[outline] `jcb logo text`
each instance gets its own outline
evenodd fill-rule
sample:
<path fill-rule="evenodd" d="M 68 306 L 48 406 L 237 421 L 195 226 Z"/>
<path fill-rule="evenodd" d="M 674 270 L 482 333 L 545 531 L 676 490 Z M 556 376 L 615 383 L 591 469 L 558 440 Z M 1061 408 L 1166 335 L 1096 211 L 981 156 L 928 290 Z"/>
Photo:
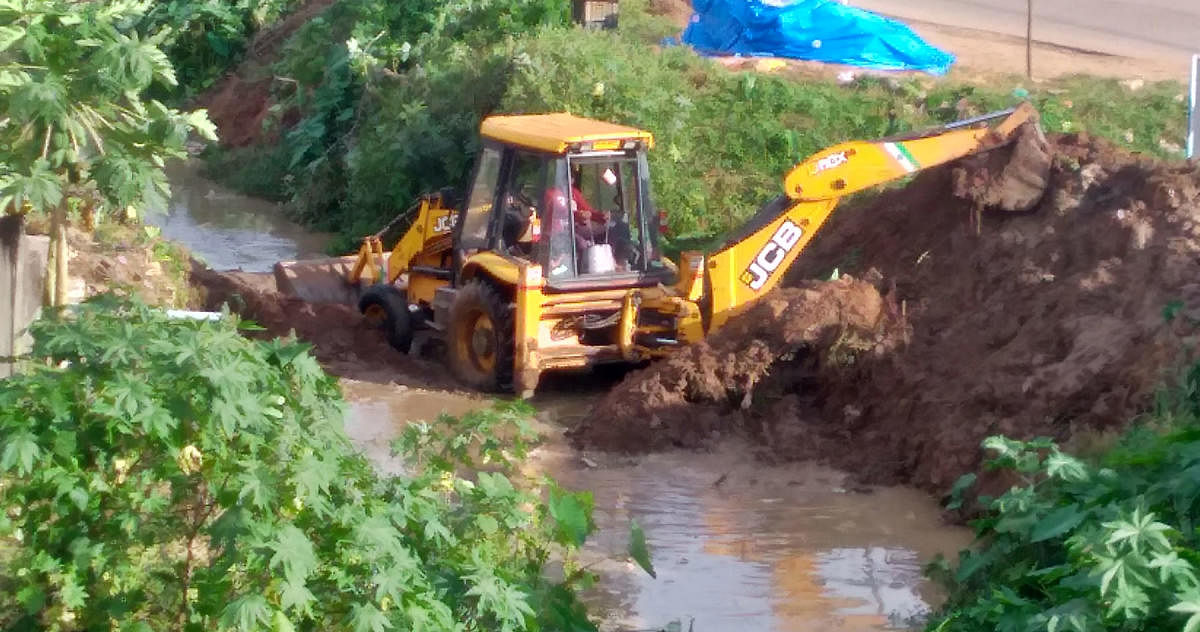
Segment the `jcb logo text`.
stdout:
<path fill-rule="evenodd" d="M 761 289 L 795 246 L 803 235 L 803 229 L 788 219 L 775 232 L 771 239 L 759 252 L 741 276 L 741 280 L 753 290 Z"/>
<path fill-rule="evenodd" d="M 844 164 L 848 161 L 848 156 L 846 151 L 841 151 L 829 155 L 818 160 L 812 170 L 812 175 L 816 175 L 824 171 L 838 167 Z"/>
<path fill-rule="evenodd" d="M 436 233 L 440 233 L 449 232 L 454 226 L 456 222 L 456 214 L 451 213 L 437 218 L 435 222 L 434 231 Z"/>

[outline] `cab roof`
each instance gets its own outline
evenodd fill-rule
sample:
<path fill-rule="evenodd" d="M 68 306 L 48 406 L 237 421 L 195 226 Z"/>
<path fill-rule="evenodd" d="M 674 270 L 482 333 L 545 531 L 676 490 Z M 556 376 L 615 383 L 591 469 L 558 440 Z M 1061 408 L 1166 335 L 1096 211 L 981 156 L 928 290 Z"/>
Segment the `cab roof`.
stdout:
<path fill-rule="evenodd" d="M 481 135 L 486 138 L 509 144 L 560 154 L 566 153 L 570 149 L 587 149 L 589 144 L 594 149 L 618 149 L 622 141 L 640 141 L 648 147 L 654 146 L 652 133 L 634 128 L 577 116 L 566 113 L 489 116 L 481 124 Z"/>

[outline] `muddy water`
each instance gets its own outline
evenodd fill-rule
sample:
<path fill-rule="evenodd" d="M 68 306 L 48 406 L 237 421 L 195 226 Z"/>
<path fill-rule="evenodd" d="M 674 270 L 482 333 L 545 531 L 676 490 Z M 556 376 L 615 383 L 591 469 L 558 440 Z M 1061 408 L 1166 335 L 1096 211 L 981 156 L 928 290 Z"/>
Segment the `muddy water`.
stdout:
<path fill-rule="evenodd" d="M 855 489 L 841 473 L 809 464 L 766 466 L 756 461 L 751 448 L 727 443 L 713 454 L 673 452 L 634 459 L 599 453 L 580 454 L 568 448 L 560 430 L 586 415 L 605 385 L 579 389 L 568 379 L 551 381 L 535 401 L 547 440 L 529 462 L 530 474 L 548 472 L 569 488 L 593 490 L 598 531 L 583 555 L 603 579 L 586 597 L 604 620 L 603 630 L 657 630 L 677 620 L 683 630 L 768 632 L 802 630 L 869 630 L 910 627 L 939 597 L 921 577 L 920 566 L 939 552 L 951 555 L 968 542 L 968 532 L 940 524 L 936 502 L 919 492 L 901 488 Z M 170 215 L 150 219 L 169 237 L 183 243 L 217 269 L 269 270 L 276 260 L 319 256 L 326 241 L 285 220 L 277 205 L 236 195 L 200 177 L 192 165 L 174 166 L 171 171 L 173 190 Z M 360 376 L 371 381 L 342 381 L 351 409 L 346 428 L 357 445 L 385 471 L 400 472 L 404 464 L 390 455 L 390 442 L 410 420 L 434 420 L 441 413 L 456 415 L 490 404 L 481 396 L 400 386 L 364 367 Z M 636 518 L 645 530 L 658 576 L 654 580 L 625 560 L 629 519 Z"/>
<path fill-rule="evenodd" d="M 583 561 L 595 565 L 603 580 L 586 598 L 604 619 L 606 630 L 648 630 L 679 621 L 683 629 L 760 631 L 905 629 L 916 625 L 940 597 L 922 577 L 921 566 L 939 552 L 951 556 L 970 540 L 967 531 L 942 525 L 935 501 L 918 491 L 902 488 L 854 488 L 844 474 L 811 464 L 767 466 L 756 461 L 750 447 L 727 442 L 714 453 L 671 452 L 636 458 L 599 453 L 579 453 L 566 446 L 560 427 L 587 410 L 591 396 L 551 392 L 538 401 L 547 442 L 532 454 L 528 474 L 548 473 L 569 488 L 593 490 L 598 534 L 589 542 Z M 399 471 L 403 465 L 388 454 L 388 443 L 409 420 L 434 420 L 439 413 L 459 414 L 490 404 L 481 397 L 346 380 L 343 385 L 352 407 L 347 429 L 353 440 L 386 471 Z M 636 518 L 646 532 L 658 577 L 653 579 L 625 560 L 629 519 Z"/>
<path fill-rule="evenodd" d="M 167 171 L 173 188 L 168 213 L 147 215 L 146 222 L 161 227 L 163 236 L 183 244 L 215 270 L 240 269 L 250 272 L 269 272 L 275 261 L 322 256 L 329 237 L 311 233 L 285 217 L 279 204 L 238 194 L 204 178 L 196 162 L 170 164 Z"/>

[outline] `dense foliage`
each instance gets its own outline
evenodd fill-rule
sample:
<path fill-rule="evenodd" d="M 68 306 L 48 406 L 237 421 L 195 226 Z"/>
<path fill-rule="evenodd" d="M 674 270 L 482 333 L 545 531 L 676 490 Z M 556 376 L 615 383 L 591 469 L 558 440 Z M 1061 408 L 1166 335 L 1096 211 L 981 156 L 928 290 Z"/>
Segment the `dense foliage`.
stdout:
<path fill-rule="evenodd" d="M 526 434 L 513 425 L 528 412 L 512 406 L 410 429 L 402 445 L 412 471 L 403 476 L 381 477 L 350 444 L 341 427 L 342 407 L 336 381 L 324 374 L 303 345 L 287 341 L 255 342 L 243 338 L 232 320 L 214 322 L 173 321 L 145 306 L 109 300 L 36 323 L 34 356 L 26 373 L 0 383 L 0 629 L 243 630 L 592 630 L 574 590 L 588 575 L 570 566 L 569 554 L 592 530 L 590 497 L 549 486 L 546 502 L 538 490 L 515 484 L 509 459 L 523 456 Z M 547 562 L 567 559 L 566 580 L 548 579 Z M 455 471 L 483 468 L 469 478 Z"/>
<path fill-rule="evenodd" d="M 298 219 L 352 236 L 375 230 L 380 219 L 408 207 L 416 194 L 460 183 L 472 162 L 479 119 L 495 108 L 503 91 L 508 56 L 502 53 L 516 37 L 544 25 L 563 27 L 570 19 L 568 0 L 519 0 L 515 2 L 465 0 L 394 3 L 372 0 L 335 3 L 318 19 L 311 20 L 292 36 L 273 72 L 283 79 L 275 111 L 300 113 L 299 122 L 284 131 L 279 147 L 257 150 L 246 160 L 226 155 L 213 172 L 232 175 L 232 183 L 257 194 L 292 199 Z M 368 199 L 350 199 L 354 191 Z"/>
<path fill-rule="evenodd" d="M 283 14 L 301 4 L 303 0 L 162 0 L 150 4 L 149 10 L 140 19 L 137 27 L 142 33 L 154 34 L 162 40 L 164 50 L 178 73 L 178 85 L 164 92 L 175 97 L 187 97 L 210 86 L 228 68 L 243 58 L 252 35 L 278 19 Z"/>
<path fill-rule="evenodd" d="M 950 599 L 930 630 L 994 630 L 1001 632 L 1125 630 L 1129 631 L 1200 630 L 1200 531 L 1196 522 L 1200 512 L 1200 396 L 1200 364 L 1190 370 L 1181 397 L 1162 409 L 1155 425 L 1143 425 L 1126 436 L 1094 463 L 1067 455 L 1047 439 L 1022 442 L 992 436 L 983 444 L 994 456 L 989 465 L 1017 484 L 996 499 L 980 498 L 987 510 L 974 523 L 977 545 L 962 554 L 954 571 L 943 561 L 933 566 L 934 574 L 949 588 Z M 969 474 L 955 486 L 955 507 L 975 479 Z"/>
<path fill-rule="evenodd" d="M 194 131 L 213 135 L 204 112 L 183 114 L 143 95 L 154 84 L 175 85 L 174 68 L 160 48 L 159 38 L 145 38 L 131 25 L 144 15 L 147 4 L 131 2 L 74 2 L 67 0 L 10 0 L 0 4 L 0 108 L 6 115 L 0 127 L 0 207 L 44 209 L 56 208 L 64 199 L 74 199 L 88 206 L 116 209 L 161 204 L 168 185 L 161 168 L 165 158 L 183 155 L 188 134 Z"/>
<path fill-rule="evenodd" d="M 524 0 L 507 20 L 493 15 L 497 2 L 391 3 L 372 1 L 339 3 L 293 36 L 274 72 L 297 83 L 277 96 L 280 110 L 303 113 L 299 123 L 287 130 L 280 146 L 213 155 L 212 172 L 251 192 L 290 200 L 298 219 L 352 238 L 375 230 L 419 194 L 447 186 L 462 187 L 473 160 L 479 120 L 488 113 L 566 110 L 650 129 L 660 140 L 652 155 L 653 182 L 659 206 L 668 211 L 675 235 L 723 233 L 777 193 L 782 174 L 796 161 L 829 144 L 856 137 L 876 137 L 1013 105 L 1023 95 L 1018 80 L 1003 89 L 917 78 L 883 79 L 863 77 L 844 85 L 832 79 L 730 71 L 681 47 L 658 48 L 656 39 L 673 28 L 666 21 L 648 16 L 643 1 L 621 2 L 621 29 L 614 33 L 563 27 L 563 2 Z M 1178 84 L 1149 85 L 1135 92 L 1116 81 L 1078 79 L 1032 94 L 1050 131 L 1089 129 L 1142 149 L 1163 154 L 1160 139 L 1182 137 L 1186 116 Z"/>

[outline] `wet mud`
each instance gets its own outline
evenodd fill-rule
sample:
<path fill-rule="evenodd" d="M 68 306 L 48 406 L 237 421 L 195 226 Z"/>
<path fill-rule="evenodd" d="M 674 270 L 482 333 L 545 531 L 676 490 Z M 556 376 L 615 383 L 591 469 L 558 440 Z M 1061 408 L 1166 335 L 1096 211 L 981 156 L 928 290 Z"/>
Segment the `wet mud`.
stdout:
<path fill-rule="evenodd" d="M 775 405 L 763 390 L 765 383 L 776 381 L 783 372 L 799 380 L 854 363 L 860 355 L 885 355 L 904 340 L 906 328 L 897 305 L 868 283 L 845 276 L 834 283 L 809 282 L 772 293 L 703 342 L 681 350 L 624 380 L 601 399 L 592 415 L 571 431 L 575 444 L 627 451 L 642 451 L 674 447 L 699 447 L 746 426 L 761 407 Z"/>
<path fill-rule="evenodd" d="M 390 346 L 383 330 L 367 321 L 355 306 L 324 303 L 310 303 L 275 292 L 274 277 L 267 273 L 216 271 L 198 263 L 193 268 L 191 277 L 199 292 L 202 309 L 218 311 L 227 307 L 232 311 L 262 327 L 262 331 L 248 331 L 249 335 L 267 338 L 292 336 L 311 345 L 313 353 L 329 373 L 344 377 L 364 377 L 388 383 L 396 382 L 423 388 L 453 388 L 455 384 L 442 363 L 397 351 Z"/>

